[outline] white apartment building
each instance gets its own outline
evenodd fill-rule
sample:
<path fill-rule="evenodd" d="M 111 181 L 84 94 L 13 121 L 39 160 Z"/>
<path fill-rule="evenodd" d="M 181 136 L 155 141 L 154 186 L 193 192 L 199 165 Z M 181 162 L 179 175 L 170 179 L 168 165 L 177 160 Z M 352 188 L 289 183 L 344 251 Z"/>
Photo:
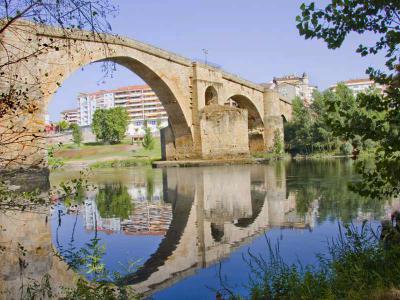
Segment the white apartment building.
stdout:
<path fill-rule="evenodd" d="M 69 109 L 71 110 L 67 110 L 63 111 L 60 113 L 61 119 L 66 121 L 70 124 L 78 124 L 80 121 L 80 117 L 79 110 L 77 109 Z"/>
<path fill-rule="evenodd" d="M 379 84 L 374 82 L 373 80 L 366 78 L 362 79 L 353 79 L 345 81 L 339 82 L 345 85 L 351 90 L 352 90 L 355 96 L 361 92 L 365 92 L 371 89 L 377 89 L 383 93 L 385 89 L 385 87 Z M 336 90 L 337 84 L 333 85 L 329 88 L 334 91 Z"/>
<path fill-rule="evenodd" d="M 80 126 L 92 125 L 93 116 L 96 109 L 108 109 L 114 107 L 122 107 L 126 109 L 130 117 L 130 124 L 128 128 L 128 134 L 134 137 L 140 137 L 144 135 L 144 123 L 146 122 L 148 127 L 152 130 L 153 134 L 158 134 L 160 128 L 168 126 L 168 119 L 167 114 L 159 99 L 149 86 L 145 85 L 136 85 L 132 86 L 128 86 L 113 90 L 103 90 L 92 93 L 81 93 L 78 98 L 80 117 Z"/>
<path fill-rule="evenodd" d="M 108 109 L 114 107 L 114 101 L 113 94 L 107 91 L 102 90 L 91 93 L 80 93 L 78 97 L 78 102 L 80 119 L 79 126 L 87 126 L 92 124 L 93 118 L 94 113 L 96 109 Z"/>
<path fill-rule="evenodd" d="M 87 126 L 92 124 L 93 116 L 96 109 L 96 100 L 91 98 L 88 94 L 80 94 L 78 97 L 79 122 L 80 127 L 81 126 Z"/>

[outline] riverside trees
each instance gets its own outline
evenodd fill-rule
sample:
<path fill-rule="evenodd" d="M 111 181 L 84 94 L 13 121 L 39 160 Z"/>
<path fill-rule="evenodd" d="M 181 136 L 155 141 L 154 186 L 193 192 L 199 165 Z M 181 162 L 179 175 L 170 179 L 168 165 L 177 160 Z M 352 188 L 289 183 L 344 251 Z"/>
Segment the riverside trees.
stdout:
<path fill-rule="evenodd" d="M 120 143 L 124 137 L 126 132 L 129 120 L 129 116 L 127 112 L 124 108 L 120 107 L 108 109 L 99 109 L 95 111 L 93 118 L 92 130 L 95 135 L 97 139 L 107 143 Z"/>
<path fill-rule="evenodd" d="M 314 102 L 309 106 L 305 106 L 302 100 L 299 98 L 294 99 L 293 104 L 293 120 L 285 124 L 285 140 L 286 146 L 293 154 L 303 154 L 308 155 L 313 153 L 322 151 L 329 152 L 336 151 L 340 148 L 347 148 L 344 154 L 348 155 L 352 153 L 353 149 L 357 154 L 361 149 L 372 147 L 368 142 L 362 143 L 360 136 L 352 134 L 344 135 L 343 136 L 336 134 L 334 129 L 340 126 L 348 121 L 344 113 L 350 114 L 354 113 L 358 110 L 359 104 L 357 98 L 353 95 L 352 91 L 343 84 L 339 84 L 335 91 L 329 90 L 322 93 L 317 91 L 314 95 Z M 366 110 L 366 114 L 373 113 Z M 345 147 L 340 147 L 343 145 L 348 145 Z"/>
<path fill-rule="evenodd" d="M 318 8 L 314 2 L 301 4 L 301 14 L 296 18 L 298 31 L 307 39 L 315 38 L 323 40 L 331 50 L 340 47 L 350 33 L 374 33 L 376 37 L 375 43 L 371 45 L 362 44 L 355 50 L 363 56 L 374 55 L 379 53 L 385 55 L 386 61 L 383 71 L 369 67 L 367 71 L 371 79 L 387 87 L 383 96 L 376 93 L 360 94 L 357 98 L 358 109 L 351 111 L 346 109 L 347 102 L 332 101 L 329 108 L 332 113 L 341 117 L 344 122 L 331 122 L 331 128 L 336 137 L 353 138 L 358 135 L 362 142 L 373 141 L 379 145 L 375 153 L 375 164 L 370 164 L 359 162 L 358 168 L 363 175 L 363 180 L 359 190 L 373 196 L 398 194 L 400 183 L 400 76 L 400 48 L 400 2 L 387 0 L 333 0 L 323 8 Z"/>

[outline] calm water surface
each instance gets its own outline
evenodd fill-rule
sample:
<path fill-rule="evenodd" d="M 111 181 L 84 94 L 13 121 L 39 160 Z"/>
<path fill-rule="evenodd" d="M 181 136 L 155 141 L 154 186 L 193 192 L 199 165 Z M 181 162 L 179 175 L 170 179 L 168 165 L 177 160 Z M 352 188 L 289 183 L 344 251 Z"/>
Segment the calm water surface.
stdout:
<path fill-rule="evenodd" d="M 88 180 L 97 187 L 89 192 L 82 192 L 78 200 L 54 204 L 49 222 L 51 231 L 40 239 L 48 238 L 64 259 L 70 262 L 72 254 L 96 241 L 104 252 L 103 261 L 107 269 L 119 272 L 123 277 L 123 281 L 155 299 L 215 299 L 215 290 L 221 289 L 220 278 L 224 278 L 235 291 L 246 295 L 246 286 L 249 276 L 249 268 L 244 259 L 249 252 L 266 255 L 266 237 L 274 244 L 279 243 L 282 257 L 288 262 L 316 263 L 315 253 L 325 253 L 328 240 L 338 235 L 338 223 L 358 222 L 367 219 L 376 224 L 397 208 L 396 203 L 367 200 L 349 192 L 348 183 L 357 180 L 351 161 L 334 161 L 321 162 L 295 162 L 264 165 L 158 169 L 142 168 L 95 170 Z M 53 185 L 77 175 L 74 171 L 53 172 L 51 179 Z M 53 268 L 60 268 L 52 259 Z"/>

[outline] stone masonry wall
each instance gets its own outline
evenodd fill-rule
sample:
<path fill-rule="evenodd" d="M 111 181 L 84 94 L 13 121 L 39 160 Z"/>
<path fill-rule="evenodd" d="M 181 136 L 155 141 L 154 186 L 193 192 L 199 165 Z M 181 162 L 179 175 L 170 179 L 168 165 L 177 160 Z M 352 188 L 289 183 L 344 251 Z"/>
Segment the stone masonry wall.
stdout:
<path fill-rule="evenodd" d="M 202 146 L 202 151 L 203 159 L 215 158 L 238 157 L 245 157 L 249 156 L 248 125 L 248 119 L 247 110 L 240 109 L 232 107 L 216 105 L 208 105 L 200 112 L 200 122 Z"/>

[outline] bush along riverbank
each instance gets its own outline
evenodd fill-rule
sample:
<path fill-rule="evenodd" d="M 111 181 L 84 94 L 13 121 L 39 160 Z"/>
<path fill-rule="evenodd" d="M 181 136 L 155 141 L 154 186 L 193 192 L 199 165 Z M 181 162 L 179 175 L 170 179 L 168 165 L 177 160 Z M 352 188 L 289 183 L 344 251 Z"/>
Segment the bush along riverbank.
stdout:
<path fill-rule="evenodd" d="M 353 225 L 346 225 L 340 228 L 340 233 L 336 240 L 332 240 L 328 245 L 328 255 L 317 255 L 319 263 L 317 266 L 285 263 L 279 253 L 279 247 L 274 248 L 268 239 L 267 256 L 249 253 L 245 258 L 251 270 L 251 278 L 249 287 L 250 299 L 256 300 L 261 299 L 370 299 L 400 299 L 400 222 L 399 213 L 397 213 L 395 222 L 384 221 L 379 232 L 372 229 L 366 221 L 358 228 Z M 229 294 L 231 299 L 245 299 L 241 296 L 233 294 L 235 292 L 224 289 L 219 292 Z"/>

